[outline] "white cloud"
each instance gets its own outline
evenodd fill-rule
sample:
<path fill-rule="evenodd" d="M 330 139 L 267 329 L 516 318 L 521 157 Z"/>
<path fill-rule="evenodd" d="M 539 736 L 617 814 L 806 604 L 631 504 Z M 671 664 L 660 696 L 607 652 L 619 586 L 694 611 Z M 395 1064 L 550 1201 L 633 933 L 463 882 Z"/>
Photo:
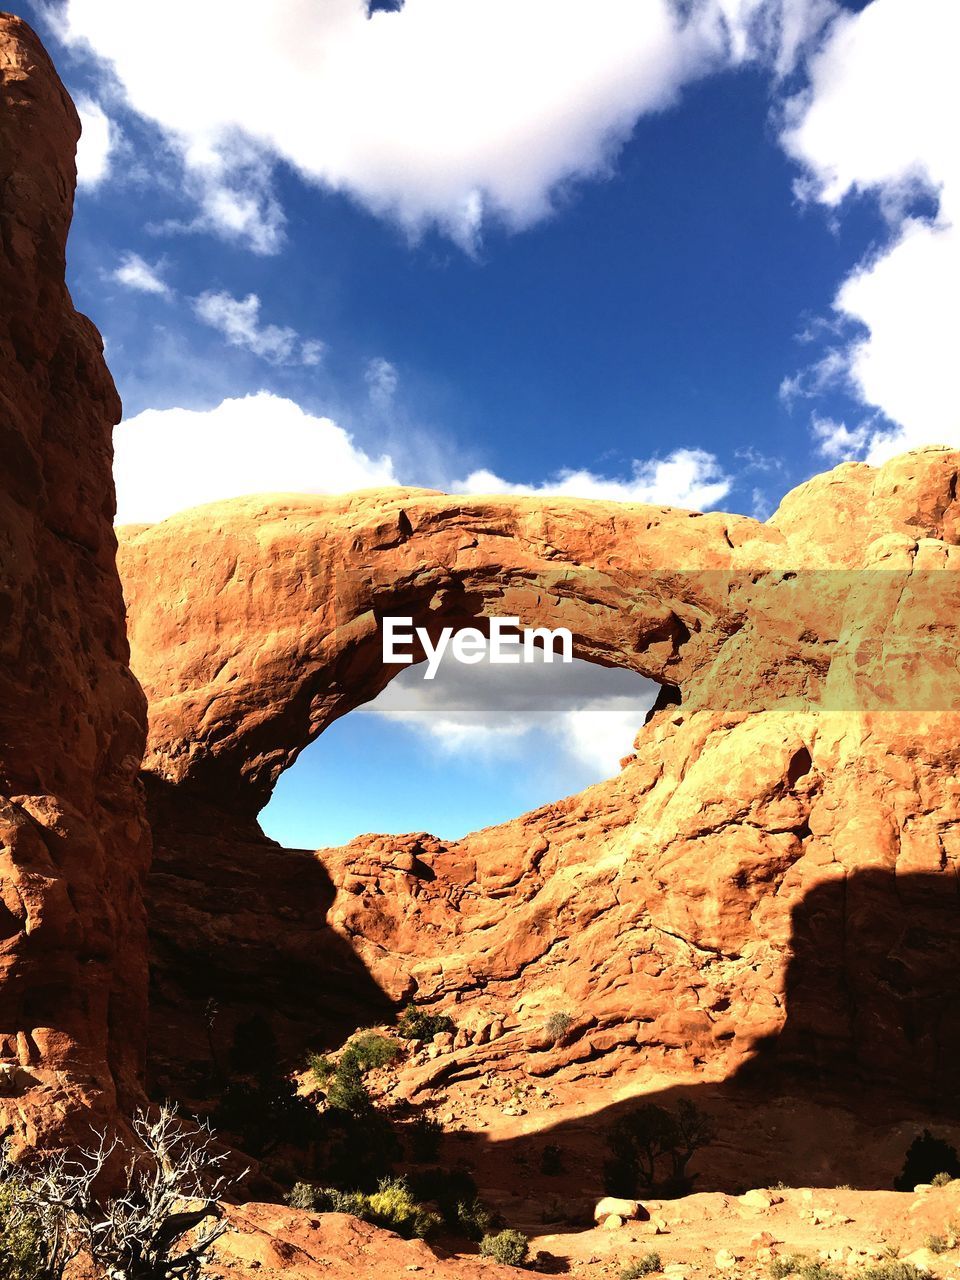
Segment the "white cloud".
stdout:
<path fill-rule="evenodd" d="M 276 365 L 298 363 L 314 367 L 322 359 L 324 344 L 315 339 L 302 341 L 295 329 L 285 326 L 261 325 L 259 321 L 260 298 L 252 293 L 241 300 L 224 291 L 207 291 L 194 300 L 194 309 L 198 318 L 221 333 L 230 345 L 244 348 L 270 363 Z"/>
<path fill-rule="evenodd" d="M 364 374 L 364 379 L 367 385 L 369 398 L 374 406 L 382 410 L 388 409 L 392 403 L 399 381 L 399 375 L 395 366 L 383 357 L 376 357 L 368 362 Z"/>
<path fill-rule="evenodd" d="M 443 753 L 454 755 L 521 758 L 535 750 L 535 735 L 542 735 L 560 745 L 568 758 L 586 770 L 578 785 L 614 774 L 622 757 L 632 751 L 634 740 L 657 693 L 656 684 L 626 670 L 604 668 L 578 659 L 569 664 L 537 662 L 529 665 L 491 665 L 488 660 L 473 666 L 461 665 L 447 656 L 441 662 L 434 681 L 426 682 L 417 666 L 404 671 L 373 701 L 358 709 L 357 714 L 373 715 L 407 726 Z"/>
<path fill-rule="evenodd" d="M 831 348 L 823 356 L 794 375 L 785 377 L 779 386 L 779 398 L 789 409 L 799 398 L 812 399 L 834 387 L 847 384 L 850 376 L 848 351 L 838 348 Z"/>
<path fill-rule="evenodd" d="M 960 339 L 960 159 L 955 122 L 960 116 L 960 82 L 955 55 L 960 43 L 960 7 L 949 0 L 876 0 L 860 12 L 840 18 L 810 64 L 810 87 L 789 105 L 783 145 L 804 167 L 803 194 L 835 209 L 853 192 L 876 193 L 891 226 L 891 243 L 860 265 L 841 286 L 834 301 L 837 313 L 860 331 L 843 351 L 847 374 L 860 398 L 894 422 L 895 428 L 859 427 L 849 434 L 875 463 L 905 448 L 927 443 L 960 444 L 960 397 L 955 369 Z M 935 219 L 909 217 L 910 201 L 923 190 L 939 202 Z"/>
<path fill-rule="evenodd" d="M 680 448 L 661 459 L 635 460 L 632 465 L 632 476 L 628 479 L 610 479 L 584 469 L 559 471 L 555 478 L 533 485 L 507 482 L 489 470 L 477 470 L 452 486 L 454 492 L 477 493 L 508 493 L 522 495 L 574 497 L 671 506 L 701 510 L 713 506 L 724 498 L 730 490 L 732 482 L 723 472 L 715 456 L 701 449 Z"/>
<path fill-rule="evenodd" d="M 731 63 L 760 57 L 782 75 L 834 8 L 832 0 L 705 0 L 687 7 L 668 0 L 605 0 L 601 6 L 560 0 L 407 0 L 400 12 L 367 12 L 366 0 L 275 0 L 267 6 L 255 0 L 168 0 L 146 39 L 142 11 L 130 0 L 64 0 L 61 29 L 69 42 L 85 42 L 113 68 L 133 110 L 162 126 L 180 152 L 201 206 L 200 221 L 267 253 L 279 246 L 283 219 L 270 186 L 270 168 L 277 159 L 289 163 L 308 180 L 348 193 L 378 214 L 392 217 L 414 234 L 435 222 L 467 247 L 474 245 L 490 212 L 517 229 L 548 215 L 556 186 L 572 178 L 602 176 L 639 117 L 669 107 L 684 84 Z M 177 68 L 175 91 L 171 91 L 170 67 Z"/>
<path fill-rule="evenodd" d="M 350 435 L 329 418 L 311 416 L 292 401 L 263 391 L 240 399 L 227 399 L 211 410 L 148 409 L 120 424 L 114 434 L 118 524 L 154 522 L 188 507 L 245 494 L 275 492 L 340 493 L 364 487 L 397 484 L 390 456 L 372 458 L 355 445 Z"/>
<path fill-rule="evenodd" d="M 159 267 L 151 265 L 134 252 L 127 252 L 123 256 L 119 267 L 111 273 L 111 279 L 135 291 L 164 296 L 171 296 L 171 290 L 161 277 Z"/>
<path fill-rule="evenodd" d="M 78 185 L 82 188 L 94 188 L 108 176 L 110 169 L 111 154 L 116 142 L 116 128 L 104 111 L 100 103 L 88 97 L 82 96 L 77 98 L 76 104 L 81 123 L 82 132 L 78 143 L 76 156 Z"/>
<path fill-rule="evenodd" d="M 859 459 L 870 444 L 873 431 L 873 423 L 869 421 L 860 424 L 851 430 L 844 422 L 840 422 L 814 414 L 811 423 L 812 432 L 817 444 L 818 452 L 829 460 L 835 462 Z"/>

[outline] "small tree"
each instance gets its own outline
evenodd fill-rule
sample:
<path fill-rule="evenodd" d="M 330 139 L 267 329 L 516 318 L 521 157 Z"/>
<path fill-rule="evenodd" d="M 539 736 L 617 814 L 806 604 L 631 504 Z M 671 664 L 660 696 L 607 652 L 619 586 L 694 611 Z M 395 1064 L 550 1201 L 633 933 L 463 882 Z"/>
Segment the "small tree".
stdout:
<path fill-rule="evenodd" d="M 911 1191 L 915 1185 L 932 1181 L 940 1174 L 945 1174 L 952 1178 L 960 1177 L 960 1160 L 956 1149 L 944 1140 L 931 1134 L 929 1130 L 925 1129 L 913 1141 L 907 1151 L 901 1174 L 893 1180 L 895 1189 L 902 1191 Z"/>
<path fill-rule="evenodd" d="M 129 1145 L 118 1136 L 95 1132 L 96 1144 L 75 1156 L 62 1152 L 36 1163 L 13 1164 L 4 1152 L 0 1173 L 0 1183 L 8 1194 L 7 1224 L 11 1230 L 26 1226 L 44 1243 L 38 1276 L 60 1280 L 69 1261 L 85 1253 L 97 1268 L 117 1280 L 197 1280 L 204 1255 L 226 1229 L 218 1201 L 236 1182 L 220 1171 L 227 1154 L 213 1151 L 213 1133 L 203 1123 L 182 1121 L 168 1104 L 152 1116 L 140 1110 L 131 1122 L 136 1145 Z M 102 1200 L 97 1189 L 108 1169 L 115 1166 L 118 1157 L 126 1161 L 122 1193 Z M 188 1245 L 184 1241 L 189 1232 L 196 1232 Z"/>
<path fill-rule="evenodd" d="M 606 1188 L 611 1194 L 633 1196 L 639 1188 L 649 1189 L 659 1187 L 674 1195 L 689 1189 L 691 1179 L 687 1173 L 688 1161 L 698 1149 L 713 1140 L 713 1130 L 708 1118 L 687 1100 L 681 1100 L 676 1115 L 655 1104 L 642 1105 L 623 1116 L 612 1125 L 606 1138 L 612 1156 L 604 1165 Z"/>

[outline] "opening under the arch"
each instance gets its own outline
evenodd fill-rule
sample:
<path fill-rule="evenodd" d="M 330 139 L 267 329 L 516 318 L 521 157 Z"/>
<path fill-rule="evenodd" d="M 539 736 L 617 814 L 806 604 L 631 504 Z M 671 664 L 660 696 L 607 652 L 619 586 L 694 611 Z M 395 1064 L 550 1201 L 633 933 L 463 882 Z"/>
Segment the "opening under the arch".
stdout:
<path fill-rule="evenodd" d="M 475 829 L 505 821 L 616 774 L 658 693 L 659 685 L 630 671 L 581 661 L 546 663 L 539 652 L 530 665 L 463 664 L 445 657 L 433 680 L 425 680 L 423 664 L 406 667 L 376 699 L 331 725 L 280 778 L 270 802 L 259 817 L 265 833 L 288 847 L 319 848 L 343 844 L 360 833 L 427 831 L 443 839 L 456 839 Z"/>

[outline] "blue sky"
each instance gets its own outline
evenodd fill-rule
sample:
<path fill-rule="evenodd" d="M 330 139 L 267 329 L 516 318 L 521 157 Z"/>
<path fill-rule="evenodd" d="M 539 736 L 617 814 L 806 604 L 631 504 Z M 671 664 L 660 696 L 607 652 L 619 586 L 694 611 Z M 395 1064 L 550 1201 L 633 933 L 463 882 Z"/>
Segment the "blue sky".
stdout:
<path fill-rule="evenodd" d="M 76 303 L 100 326 L 127 415 L 117 437 L 120 517 L 137 521 L 255 488 L 334 490 L 393 480 L 454 490 L 527 489 L 721 507 L 766 518 L 786 489 L 843 458 L 879 460 L 908 446 L 960 442 L 952 384 L 959 258 L 952 214 L 960 183 L 949 119 L 955 115 L 957 10 L 950 0 L 702 0 L 678 8 L 662 0 L 610 0 L 602 7 L 566 0 L 410 0 L 396 12 L 364 15 L 361 0 L 277 0 L 272 6 L 71 0 L 45 7 L 12 5 L 41 31 L 87 123 L 68 273 Z M 521 811 L 611 772 L 649 691 L 578 667 L 550 715 L 520 737 L 503 700 L 467 733 L 450 729 L 450 690 L 336 724 L 283 781 L 265 819 L 268 831 L 295 844 L 333 843 L 365 829 L 431 829 L 448 836 Z M 603 732 L 570 728 L 576 708 L 612 716 Z M 368 798 L 370 759 L 378 759 L 378 806 Z"/>

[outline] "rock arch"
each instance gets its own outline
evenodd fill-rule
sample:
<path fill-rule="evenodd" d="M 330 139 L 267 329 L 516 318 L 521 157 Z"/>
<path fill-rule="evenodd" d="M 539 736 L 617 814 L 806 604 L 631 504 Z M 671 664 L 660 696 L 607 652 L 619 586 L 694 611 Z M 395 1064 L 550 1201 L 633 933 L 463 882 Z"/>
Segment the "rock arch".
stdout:
<path fill-rule="evenodd" d="M 732 1071 L 783 1027 L 792 912 L 819 883 L 870 867 L 948 875 L 960 864 L 952 780 L 960 769 L 955 618 L 960 616 L 956 551 L 960 454 L 932 448 L 875 468 L 849 463 L 794 490 L 767 525 L 742 517 L 577 501 L 450 497 L 423 491 L 385 490 L 329 499 L 281 496 L 240 499 L 188 512 L 151 527 L 121 531 L 121 561 L 134 663 L 151 703 L 145 779 L 158 857 L 151 890 L 158 1017 L 172 1046 L 159 1071 L 166 1084 L 184 1046 L 189 974 L 218 972 L 226 1003 L 261 984 L 270 1007 L 300 1036 L 323 1021 L 325 981 L 353 987 L 362 1018 L 367 996 L 458 1002 L 468 1013 L 493 999 L 518 1011 L 518 1064 L 526 1060 L 536 1019 L 561 987 L 573 1007 L 590 1011 L 579 1042 L 542 1069 L 573 1070 L 584 1059 L 603 1071 L 674 1060 Z M 383 688 L 378 616 L 400 611 L 432 626 L 516 613 L 527 624 L 570 626 L 579 656 L 625 666 L 682 691 L 682 706 L 666 698 L 638 736 L 636 759 L 608 783 L 449 845 L 427 836 L 363 837 L 339 850 L 284 852 L 263 838 L 254 820 L 280 770 L 329 722 Z M 330 879 L 319 914 L 283 887 L 288 868 L 314 858 Z M 638 1022 L 637 1005 L 657 1012 Z"/>
<path fill-rule="evenodd" d="M 413 490 L 387 490 L 330 499 L 289 496 L 242 499 L 184 513 L 158 525 L 121 532 L 121 560 L 135 665 L 150 705 L 150 742 L 144 768 L 168 781 L 229 799 L 249 813 L 261 809 L 280 770 L 330 722 L 377 694 L 399 669 L 381 664 L 380 618 L 385 614 L 407 614 L 429 629 L 518 615 L 526 626 L 569 626 L 578 658 L 627 667 L 662 683 L 680 685 L 708 664 L 739 623 L 726 575 L 768 567 L 785 545 L 777 531 L 742 517 L 608 503 L 491 498 L 470 500 Z"/>

